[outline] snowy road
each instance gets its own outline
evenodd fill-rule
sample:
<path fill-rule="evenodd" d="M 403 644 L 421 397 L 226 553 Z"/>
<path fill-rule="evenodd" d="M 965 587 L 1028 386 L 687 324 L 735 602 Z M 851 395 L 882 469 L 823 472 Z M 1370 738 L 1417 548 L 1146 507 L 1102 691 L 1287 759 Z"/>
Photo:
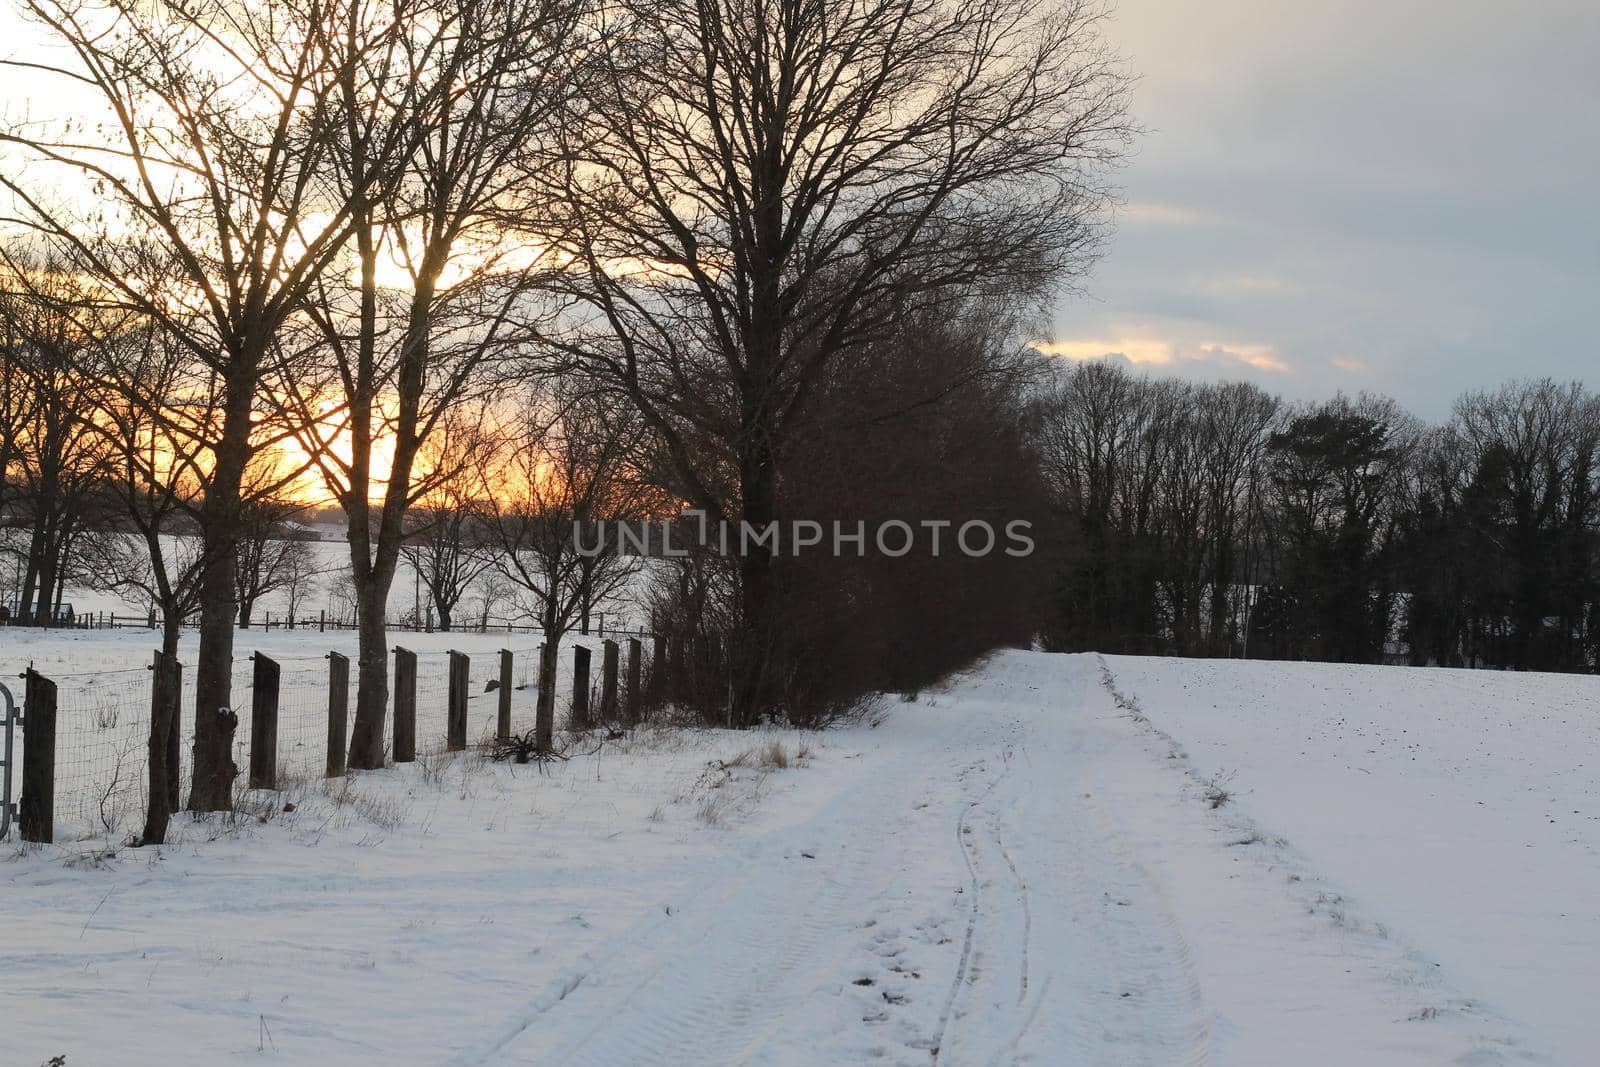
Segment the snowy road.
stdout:
<path fill-rule="evenodd" d="M 1463 1005 L 1427 964 L 1402 947 L 1303 908 L 1290 875 L 1230 854 L 1230 827 L 1174 762 L 1164 740 L 1111 704 L 1096 657 L 1000 656 L 983 674 L 900 721 L 892 757 L 858 777 L 810 816 L 696 879 L 646 923 L 597 950 L 563 997 L 541 996 L 504 1032 L 457 1062 L 507 1064 L 793 1064 L 878 1062 L 971 1064 L 1484 1063 L 1517 1061 L 1521 1052 L 1509 1024 Z M 1231 943 L 1215 944 L 1205 976 L 1186 937 L 1175 895 L 1191 919 L 1225 913 L 1236 920 Z M 1459 1008 L 1451 1019 L 1427 1008 L 1447 1002 Z M 1182 873 L 1178 886 L 1155 863 Z"/>
<path fill-rule="evenodd" d="M 798 1064 L 868 1060 L 950 1063 L 1199 1063 L 1207 1061 L 1207 1022 L 1187 948 L 1149 875 L 1121 851 L 1114 826 L 1084 794 L 1088 734 L 1065 727 L 1060 689 L 1010 673 L 979 700 L 962 700 L 962 714 L 933 716 L 891 759 L 853 782 L 804 823 L 774 834 L 681 893 L 662 918 L 608 946 L 569 996 L 547 1007 L 542 1001 L 472 1062 L 607 1065 L 645 1062 Z"/>
<path fill-rule="evenodd" d="M 37 852 L 0 867 L 0 1062 L 28 1067 L 63 1051 L 69 1064 L 210 1063 L 242 1055 L 305 1063 L 664 1065 L 755 1064 L 1066 1065 L 1566 1063 L 1540 1033 L 1446 969 L 1384 911 L 1381 894 L 1349 900 L 1338 870 L 1316 870 L 1251 802 L 1248 789 L 1214 807 L 1207 775 L 1132 702 L 1114 700 L 1121 660 L 1013 652 L 870 723 L 823 735 L 803 766 L 755 772 L 737 756 L 749 734 L 668 735 L 536 776 L 466 760 L 357 779 L 372 794 L 358 803 L 307 790 L 296 811 L 241 834 L 197 827 L 158 863 L 135 851 L 92 866 Z"/>

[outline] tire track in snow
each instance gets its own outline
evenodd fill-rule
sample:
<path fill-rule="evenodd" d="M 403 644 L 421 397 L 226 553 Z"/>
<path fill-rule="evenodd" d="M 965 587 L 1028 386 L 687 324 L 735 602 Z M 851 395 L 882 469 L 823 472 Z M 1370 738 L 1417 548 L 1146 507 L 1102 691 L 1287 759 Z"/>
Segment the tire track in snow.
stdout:
<path fill-rule="evenodd" d="M 999 981 L 1004 972 L 977 966 L 987 943 L 991 957 L 1004 960 L 1007 948 L 1015 954 L 1018 1008 L 1026 1003 L 1029 978 L 1029 945 L 1031 938 L 1031 908 L 1027 884 L 1006 848 L 998 811 L 990 810 L 998 790 L 1011 780 L 1018 736 L 1022 733 L 1021 723 L 1009 723 L 998 753 L 1002 768 L 977 795 L 966 803 L 956 824 L 956 838 L 968 876 L 967 891 L 971 895 L 962 952 L 930 1045 L 931 1062 L 958 1062 L 948 1052 L 960 1039 L 960 1030 L 951 1028 L 965 1014 L 961 1009 L 962 999 L 975 999 L 978 987 Z M 988 904 L 985 890 L 992 885 L 996 868 L 1006 870 L 1012 883 L 1011 894 L 1019 904 L 1020 924 Z M 988 759 L 973 765 L 960 777 L 963 785 L 972 772 L 987 768 Z M 1003 869 L 987 856 L 991 850 L 1003 860 Z M 1020 932 L 1005 930 L 1007 925 L 1020 925 Z M 973 832 L 976 825 L 984 828 L 981 836 Z M 982 1011 L 976 1006 L 966 1012 Z"/>
<path fill-rule="evenodd" d="M 1082 699 L 1092 674 L 1088 660 L 1061 658 L 1012 660 L 1004 684 L 846 786 L 805 823 L 756 839 L 717 865 L 674 901 L 671 917 L 650 918 L 610 943 L 552 997 L 542 998 L 480 1062 L 586 1065 L 804 1063 L 821 1033 L 827 1045 L 943 1065 L 1038 1063 L 1203 1065 L 1209 1062 L 1209 1023 L 1187 946 L 1161 890 L 1120 838 L 1120 828 L 1096 799 L 1095 764 L 1121 740 L 1103 727 Z M 889 1014 L 851 1015 L 850 976 L 862 974 L 861 930 L 877 924 L 893 947 L 917 936 L 895 930 L 925 929 L 925 907 L 944 916 L 961 947 L 949 949 L 949 988 L 938 1001 L 904 1004 L 883 991 Z M 920 787 L 946 810 L 932 823 L 906 801 Z M 960 862 L 929 834 L 947 841 L 953 825 Z M 954 880 L 961 892 L 949 895 L 938 887 Z"/>
<path fill-rule="evenodd" d="M 758 840 L 748 854 L 724 862 L 674 907 L 672 918 L 651 920 L 619 940 L 578 979 L 572 995 L 530 1011 L 496 1047 L 472 1062 L 530 1062 L 571 1065 L 640 1063 L 709 1064 L 746 1062 L 788 1022 L 788 1008 L 800 1005 L 823 984 L 840 981 L 857 959 L 851 948 L 863 916 L 872 915 L 881 885 L 902 870 L 907 843 L 917 831 L 903 802 L 909 783 L 954 771 L 956 758 L 969 758 L 980 723 L 952 719 L 950 728 L 899 754 L 886 766 L 847 787 L 806 823 Z M 534 1045 L 534 1023 L 554 1032 L 547 1045 Z"/>
<path fill-rule="evenodd" d="M 1160 1062 L 1198 1067 L 1210 1062 L 1210 1023 L 1192 950 L 1176 918 L 1164 885 L 1139 861 L 1126 844 L 1125 833 L 1117 816 L 1101 802 L 1098 777 L 1090 776 L 1093 784 L 1086 809 L 1094 821 L 1098 838 L 1118 875 L 1111 885 L 1120 895 L 1111 907 L 1114 918 L 1101 926 L 1102 938 L 1118 947 L 1113 957 L 1129 969 L 1121 975 L 1125 986 L 1117 1000 L 1129 1004 L 1136 1024 L 1131 1028 L 1171 1055 Z"/>
<path fill-rule="evenodd" d="M 963 988 L 972 978 L 973 953 L 979 919 L 982 913 L 982 882 L 975 850 L 967 839 L 971 832 L 970 818 L 977 809 L 994 791 L 1001 779 L 996 776 L 979 797 L 967 802 L 956 822 L 956 839 L 967 873 L 967 891 L 970 896 L 962 949 L 957 964 L 954 977 L 937 1024 L 930 1050 L 932 1062 L 937 1063 L 941 1052 L 949 1038 L 949 1026 L 954 1014 L 957 1001 Z"/>
<path fill-rule="evenodd" d="M 1002 855 L 1016 883 L 1023 911 L 1024 928 L 1020 972 L 1018 998 L 1017 1002 L 1019 1006 L 1026 1002 L 1029 977 L 1029 967 L 1028 952 L 1031 939 L 1032 919 L 1028 887 L 1001 838 L 997 835 L 997 841 Z"/>
<path fill-rule="evenodd" d="M 1123 987 L 1114 1002 L 1122 1011 L 1124 1032 L 1141 1034 L 1149 1050 L 1161 1050 L 1160 1062 L 1198 1067 L 1210 1062 L 1211 1024 L 1192 950 L 1182 931 L 1164 885 L 1136 856 L 1119 813 L 1105 802 L 1100 758 L 1123 744 L 1119 736 L 1100 725 L 1092 712 L 1099 694 L 1098 664 L 1081 657 L 1083 683 L 1080 692 L 1080 713 L 1074 721 L 1072 746 L 1081 754 L 1082 816 L 1077 822 L 1087 839 L 1084 854 L 1098 855 L 1109 906 L 1101 902 L 1100 939 L 1117 947 L 1109 956 L 1125 968 L 1120 977 Z M 1129 1062 L 1119 1058 L 1104 1062 Z"/>
<path fill-rule="evenodd" d="M 1119 827 L 1099 805 L 1095 766 L 1119 741 L 1095 727 L 1090 711 L 1088 662 L 1064 658 L 1041 665 L 1036 691 L 1064 693 L 1066 698 L 1034 709 L 1018 708 L 1019 735 L 1009 743 L 1027 758 L 977 805 L 971 822 L 991 821 L 991 834 L 974 843 L 974 864 L 982 873 L 984 847 L 990 848 L 994 873 L 1014 884 L 1019 906 L 1010 913 L 991 908 L 976 937 L 981 951 L 986 929 L 1018 962 L 1019 974 L 980 973 L 965 988 L 940 1058 L 948 1063 L 1056 1063 L 1202 1065 L 1209 1062 L 1209 1021 L 1189 949 L 1159 889 L 1127 849 Z"/>

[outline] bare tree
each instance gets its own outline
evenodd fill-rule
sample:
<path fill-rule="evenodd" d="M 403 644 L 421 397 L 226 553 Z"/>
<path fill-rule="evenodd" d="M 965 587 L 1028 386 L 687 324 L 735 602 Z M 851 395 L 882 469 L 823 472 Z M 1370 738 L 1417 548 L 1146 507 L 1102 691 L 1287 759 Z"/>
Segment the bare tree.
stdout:
<path fill-rule="evenodd" d="M 1055 515 L 1050 546 L 1058 561 L 1055 600 L 1042 632 L 1048 646 L 1072 649 L 1091 647 L 1140 652 L 1219 653 L 1234 650 L 1242 635 L 1245 600 L 1260 553 L 1268 445 L 1278 422 L 1279 401 L 1253 386 L 1241 383 L 1199 386 L 1135 375 L 1117 362 L 1058 365 L 1036 403 L 1032 426 L 1035 451 Z"/>
<path fill-rule="evenodd" d="M 1587 667 L 1600 648 L 1594 629 L 1600 592 L 1593 532 L 1600 510 L 1600 398 L 1577 383 L 1540 379 L 1508 382 L 1497 390 L 1467 393 L 1458 400 L 1451 426 L 1468 479 L 1452 523 L 1469 533 L 1462 556 L 1474 611 L 1475 657 L 1487 662 L 1533 669 Z"/>
<path fill-rule="evenodd" d="M 1364 393 L 1352 399 L 1343 395 L 1290 412 L 1282 428 L 1269 438 L 1268 505 L 1275 532 L 1272 543 L 1278 599 L 1277 617 L 1258 616 L 1256 654 L 1298 655 L 1334 662 L 1380 662 L 1392 627 L 1395 599 L 1390 552 L 1409 459 L 1420 435 L 1419 425 L 1390 398 Z"/>
<path fill-rule="evenodd" d="M 1100 10 L 1088 2 L 904 0 L 816 3 L 805 0 L 622 0 L 603 9 L 599 69 L 587 79 L 590 122 L 576 126 L 564 191 L 579 236 L 572 243 L 574 294 L 587 304 L 563 344 L 595 378 L 631 400 L 672 458 L 677 491 L 718 520 L 741 520 L 762 529 L 775 521 L 789 442 L 830 362 L 958 290 L 1041 299 L 1089 264 L 1107 204 L 1104 170 L 1128 140 L 1125 76 L 1099 39 Z M 781 628 L 775 556 L 765 542 L 747 546 L 740 565 L 741 630 L 735 719 L 747 725 L 766 708 Z"/>
<path fill-rule="evenodd" d="M 0 135 L 29 165 L 0 175 L 18 210 L 12 219 L 42 237 L 69 266 L 101 288 L 102 301 L 146 317 L 210 372 L 218 385 L 219 415 L 204 469 L 202 534 L 204 542 L 193 786 L 188 804 L 195 810 L 228 809 L 232 804 L 234 716 L 231 707 L 236 548 L 242 529 L 242 489 L 255 444 L 255 417 L 263 370 L 272 363 L 279 333 L 350 235 L 353 210 L 327 183 L 338 128 L 328 117 L 351 61 L 329 49 L 321 27 L 342 20 L 341 0 L 286 0 L 265 5 L 223 0 L 152 6 L 104 0 L 23 0 L 22 9 L 63 46 L 66 60 L 6 60 L 35 80 L 88 93 L 100 108 L 64 125 L 11 124 Z"/>
<path fill-rule="evenodd" d="M 1211 654 L 1234 650 L 1242 629 L 1242 603 L 1252 583 L 1253 546 L 1261 534 L 1260 490 L 1266 477 L 1267 445 L 1281 406 L 1276 398 L 1249 383 L 1225 383 L 1204 389 L 1199 398 L 1205 493 L 1204 528 L 1206 540 L 1208 594 L 1206 649 Z"/>
<path fill-rule="evenodd" d="M 329 612 L 339 625 L 348 625 L 353 623 L 357 616 L 358 600 L 355 584 L 348 567 L 344 567 L 334 573 L 327 590 Z"/>
<path fill-rule="evenodd" d="M 108 454 L 106 482 L 107 495 L 119 505 L 121 519 L 89 542 L 97 551 L 87 561 L 91 584 L 127 595 L 132 590 L 162 618 L 162 641 L 153 682 L 156 694 L 148 737 L 146 816 L 140 844 L 163 844 L 171 816 L 178 806 L 180 767 L 177 710 L 180 678 L 177 657 L 181 626 L 199 611 L 205 568 L 205 544 L 200 532 L 203 477 L 198 468 L 207 454 L 204 438 L 215 423 L 217 391 L 186 379 L 193 365 L 183 347 L 146 320 L 104 339 L 104 371 L 94 393 L 93 423 L 104 438 Z"/>
<path fill-rule="evenodd" d="M 250 628 L 254 607 L 261 598 L 288 586 L 293 575 L 304 572 L 311 550 L 309 543 L 298 535 L 292 520 L 304 510 L 304 503 L 278 494 L 258 496 L 245 505 L 241 536 L 237 547 L 236 581 L 239 628 Z"/>
<path fill-rule="evenodd" d="M 500 455 L 479 464 L 477 474 L 487 522 L 497 548 L 495 570 L 525 597 L 525 609 L 541 628 L 544 641 L 536 719 L 536 741 L 540 751 L 551 751 L 554 725 L 554 684 L 561 639 L 575 627 L 585 610 L 621 591 L 640 567 L 640 557 L 623 555 L 614 539 L 582 543 L 577 532 L 587 525 L 640 517 L 641 491 L 630 475 L 629 461 L 641 438 L 638 423 L 594 398 L 533 397 L 527 402 Z"/>
<path fill-rule="evenodd" d="M 19 454 L 24 425 L 32 418 L 35 394 L 26 383 L 24 343 L 8 316 L 0 316 L 0 528 L 11 518 L 11 503 L 13 496 L 11 478 L 12 462 Z M 20 603 L 20 580 L 15 593 Z"/>
<path fill-rule="evenodd" d="M 116 313 L 98 315 L 80 310 L 90 299 L 88 290 L 64 262 L 34 254 L 27 245 L 14 244 L 0 251 L 0 318 L 10 342 L 6 365 L 11 388 L 27 393 L 29 402 L 17 412 L 7 442 L 9 473 L 17 473 L 17 502 L 26 508 L 30 533 L 23 579 L 18 594 L 19 610 L 41 627 L 57 622 L 62 589 L 71 569 L 73 548 L 90 514 L 102 473 L 104 445 L 90 418 L 95 367 L 101 359 L 101 341 L 122 328 Z"/>
<path fill-rule="evenodd" d="M 487 632 L 491 617 L 515 595 L 515 588 L 498 573 L 492 569 L 483 574 L 475 586 L 476 594 L 473 599 L 475 605 L 480 632 Z"/>
<path fill-rule="evenodd" d="M 441 630 L 450 631 L 453 621 L 453 613 L 472 585 L 493 563 L 492 555 L 482 541 L 485 535 L 481 519 L 482 507 L 472 493 L 472 482 L 464 477 L 440 482 L 412 510 L 408 533 L 402 547 L 403 555 L 426 589 Z"/>
<path fill-rule="evenodd" d="M 199 612 L 206 562 L 204 488 L 211 441 L 221 416 L 221 394 L 217 380 L 166 332 L 145 321 L 102 338 L 102 371 L 94 385 L 92 423 L 102 437 L 107 454 L 104 491 L 117 510 L 110 527 L 88 539 L 84 568 L 89 585 L 126 594 L 134 592 L 162 617 L 163 676 L 157 685 L 177 686 L 176 661 L 181 627 Z M 148 809 L 141 844 L 163 842 L 179 773 L 168 703 L 158 702 L 150 726 Z M 241 500 L 242 513 L 252 516 L 279 497 L 298 472 L 274 460 L 272 445 L 283 429 L 265 421 L 257 427 L 256 438 L 269 446 L 256 459 Z M 235 574 L 248 574 L 254 554 L 241 553 L 245 563 Z"/>
<path fill-rule="evenodd" d="M 321 573 L 321 564 L 310 541 L 296 540 L 296 549 L 288 554 L 283 563 L 283 579 L 282 586 L 285 596 L 285 602 L 290 628 L 294 627 L 304 601 L 315 593 L 317 575 Z"/>
<path fill-rule="evenodd" d="M 1047 648 L 1075 650 L 1088 647 L 1150 651 L 1159 625 L 1153 553 L 1154 490 L 1161 477 L 1170 438 L 1160 416 L 1170 406 L 1157 384 L 1131 374 L 1117 364 L 1098 362 L 1065 367 L 1043 397 L 1037 423 L 1037 451 L 1052 505 L 1061 579 L 1055 593 L 1056 607 L 1042 631 Z"/>
<path fill-rule="evenodd" d="M 203 392 L 183 392 L 184 355 L 159 331 L 149 326 L 131 331 L 116 343 L 106 375 L 117 383 L 97 389 L 94 423 L 106 441 L 109 454 L 106 486 L 133 532 L 125 535 L 118 526 L 98 539 L 90 561 L 99 587 L 126 595 L 131 592 L 161 615 L 163 654 L 177 657 L 181 626 L 199 611 L 205 549 L 199 528 L 204 477 L 197 468 L 205 448 L 194 436 L 212 424 L 213 406 Z M 130 394 L 165 398 L 158 412 L 131 398 Z M 130 390 L 121 383 L 137 382 Z"/>
<path fill-rule="evenodd" d="M 349 753 L 351 767 L 380 767 L 388 680 L 385 614 L 411 507 L 438 484 L 417 467 L 419 456 L 444 419 L 487 389 L 486 368 L 528 333 L 531 299 L 552 254 L 507 232 L 506 221 L 532 212 L 527 174 L 550 156 L 567 104 L 563 77 L 583 5 L 566 0 L 453 0 L 398 11 L 392 45 L 343 85 L 337 102 L 342 145 L 335 174 L 357 217 L 354 281 L 345 286 L 328 279 L 308 303 L 328 365 L 319 384 L 286 379 L 284 388 L 314 435 L 327 486 L 346 512 L 359 622 L 358 694 Z M 329 390 L 343 397 L 343 412 L 333 421 L 315 417 Z M 348 456 L 320 446 L 347 435 Z M 387 446 L 387 470 L 379 464 L 380 444 Z M 380 275 L 386 263 L 397 277 Z"/>

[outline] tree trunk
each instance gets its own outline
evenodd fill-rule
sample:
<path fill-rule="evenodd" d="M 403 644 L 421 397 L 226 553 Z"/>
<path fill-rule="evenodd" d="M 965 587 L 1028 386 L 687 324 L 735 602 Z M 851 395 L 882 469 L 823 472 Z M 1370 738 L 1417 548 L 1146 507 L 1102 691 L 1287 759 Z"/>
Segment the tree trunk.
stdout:
<path fill-rule="evenodd" d="M 537 750 L 546 753 L 553 751 L 557 670 L 560 642 L 563 632 L 553 592 L 555 585 L 547 586 L 552 592 L 541 605 L 539 621 L 544 639 L 540 646 L 541 652 L 538 668 L 539 678 L 535 721 Z"/>
<path fill-rule="evenodd" d="M 383 767 L 383 721 L 388 697 L 386 611 L 388 598 L 399 560 L 405 513 L 408 508 L 413 464 L 420 444 L 416 436 L 419 399 L 426 388 L 428 308 L 433 295 L 432 276 L 418 279 L 396 379 L 398 407 L 394 432 L 396 440 L 374 545 L 366 494 L 371 484 L 371 402 L 373 398 L 370 351 L 376 317 L 375 249 L 369 232 L 357 232 L 362 266 L 363 333 L 362 388 L 355 406 L 352 430 L 352 500 L 346 503 L 358 608 L 359 656 L 357 704 L 348 765 L 361 770 Z"/>
<path fill-rule="evenodd" d="M 741 543 L 740 574 L 740 616 L 734 698 L 730 714 L 733 726 L 746 727 L 756 722 L 769 705 L 777 603 L 773 555 L 766 541 L 757 542 Z M 775 486 L 771 453 L 763 434 L 750 434 L 742 464 L 742 518 L 759 536 L 775 518 Z"/>
<path fill-rule="evenodd" d="M 28 554 L 24 575 L 17 599 L 18 623 L 38 624 L 32 617 L 32 608 L 37 579 L 38 558 L 37 553 L 38 534 L 36 532 Z"/>
<path fill-rule="evenodd" d="M 56 623 L 53 608 L 57 582 L 57 569 L 58 563 L 55 546 L 47 524 L 41 532 L 40 543 L 40 555 L 38 569 L 38 587 L 36 605 L 36 624 L 43 626 L 52 626 Z"/>
<path fill-rule="evenodd" d="M 364 581 L 358 579 L 357 600 L 359 666 L 356 714 L 349 754 L 349 766 L 358 769 L 377 769 L 384 765 L 383 741 L 385 712 L 389 696 L 387 666 L 388 653 L 386 616 L 387 602 L 397 568 L 401 536 L 399 519 L 386 509 L 378 534 L 374 561 L 365 571 Z M 360 547 L 363 553 L 369 551 L 365 543 Z M 391 483 L 390 494 L 397 491 Z"/>
<path fill-rule="evenodd" d="M 26 572 L 18 603 L 19 611 L 31 616 L 32 625 L 49 626 L 50 614 L 44 610 L 53 581 L 47 572 L 49 514 L 54 505 L 48 488 L 42 486 L 33 503 L 34 512 Z"/>
<path fill-rule="evenodd" d="M 355 769 L 377 769 L 384 766 L 384 724 L 389 695 L 388 682 L 388 655 L 385 613 L 389 582 L 379 582 L 375 574 L 370 576 L 366 588 L 358 592 L 358 681 L 356 711 L 348 755 L 348 767 Z"/>
<path fill-rule="evenodd" d="M 1210 585 L 1208 639 L 1208 655 L 1218 655 L 1225 649 L 1230 656 L 1231 648 L 1225 638 L 1226 621 L 1228 613 L 1228 603 L 1233 577 L 1233 553 L 1232 540 L 1234 533 L 1232 522 L 1220 522 L 1215 524 L 1217 531 Z"/>
<path fill-rule="evenodd" d="M 53 606 L 56 583 L 56 571 L 53 558 L 47 546 L 45 555 L 41 561 L 36 607 L 36 622 L 42 626 L 52 626 L 56 623 Z"/>
<path fill-rule="evenodd" d="M 539 688 L 536 707 L 536 750 L 542 753 L 553 752 L 555 688 L 559 646 L 559 636 L 547 628 L 545 641 L 542 646 L 539 668 Z"/>
<path fill-rule="evenodd" d="M 222 433 L 215 451 L 215 462 L 203 509 L 204 566 L 201 577 L 200 618 L 196 676 L 194 760 L 189 806 L 194 811 L 232 810 L 232 784 L 238 772 L 232 758 L 237 715 L 231 709 L 232 664 L 237 603 L 236 569 L 241 523 L 240 490 L 249 456 L 255 361 L 234 359 L 239 369 L 227 383 L 228 394 Z"/>
<path fill-rule="evenodd" d="M 776 379 L 790 313 L 784 301 L 786 195 L 780 118 L 765 147 L 751 161 L 749 179 L 754 209 L 752 218 L 753 260 L 749 274 L 750 310 L 745 338 L 745 373 L 740 382 L 741 404 L 738 438 L 741 518 L 763 534 L 777 514 L 777 445 L 780 413 L 773 406 L 780 392 Z M 764 540 L 758 545 L 743 545 L 740 566 L 741 644 L 732 705 L 728 710 L 730 726 L 751 726 L 770 706 L 777 629 L 777 589 L 773 551 Z"/>
<path fill-rule="evenodd" d="M 232 758 L 237 717 L 230 707 L 235 616 L 232 541 L 209 521 L 205 541 L 208 560 L 201 581 L 199 641 L 196 669 L 195 728 L 193 770 L 189 808 L 195 811 L 224 811 L 232 808 L 232 783 L 238 772 Z"/>
<path fill-rule="evenodd" d="M 173 710 L 178 698 L 179 678 L 175 653 L 176 636 L 170 642 L 172 651 L 168 651 L 168 643 L 164 634 L 163 650 L 155 655 L 152 671 L 152 717 L 148 745 L 148 803 L 146 820 L 140 842 L 141 846 L 163 844 L 172 812 L 173 783 L 179 773 L 179 768 L 171 763 L 169 756 L 175 749 L 171 742 L 171 735 L 176 726 Z"/>

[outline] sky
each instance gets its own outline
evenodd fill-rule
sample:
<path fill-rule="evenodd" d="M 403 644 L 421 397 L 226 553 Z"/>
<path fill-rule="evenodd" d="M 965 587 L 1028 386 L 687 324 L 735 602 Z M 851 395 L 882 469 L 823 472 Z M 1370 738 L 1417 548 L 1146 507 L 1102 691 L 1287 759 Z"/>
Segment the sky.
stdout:
<path fill-rule="evenodd" d="M 1117 177 L 1124 202 L 1114 235 L 1083 296 L 1063 299 L 1055 315 L 1054 351 L 1081 359 L 1117 353 L 1151 372 L 1204 380 L 1243 378 L 1297 400 L 1366 389 L 1391 394 L 1424 418 L 1442 418 L 1463 389 L 1490 388 L 1511 377 L 1587 378 L 1600 389 L 1600 343 L 1594 323 L 1600 293 L 1600 2 L 1573 0 L 1488 3 L 1479 0 L 1120 0 L 1106 34 L 1141 78 L 1133 97 L 1134 118 L 1147 130 Z"/>
<path fill-rule="evenodd" d="M 1424 418 L 1443 418 L 1458 393 L 1521 376 L 1600 379 L 1600 344 L 1593 321 L 1600 299 L 1600 6 L 1595 0 L 1530 0 L 1521 4 L 1467 0 L 1116 0 L 1105 34 L 1140 77 L 1133 96 L 1134 118 L 1145 130 L 1116 178 L 1123 200 L 1115 231 L 1084 293 L 1060 301 L 1049 350 L 1074 358 L 1125 358 L 1151 372 L 1199 379 L 1244 378 L 1296 400 L 1367 389 L 1391 394 Z M 9 117 L 29 109 L 28 78 L 0 71 L 0 106 Z M 35 46 L 6 1 L 0 0 L 0 37 L 20 59 Z"/>

